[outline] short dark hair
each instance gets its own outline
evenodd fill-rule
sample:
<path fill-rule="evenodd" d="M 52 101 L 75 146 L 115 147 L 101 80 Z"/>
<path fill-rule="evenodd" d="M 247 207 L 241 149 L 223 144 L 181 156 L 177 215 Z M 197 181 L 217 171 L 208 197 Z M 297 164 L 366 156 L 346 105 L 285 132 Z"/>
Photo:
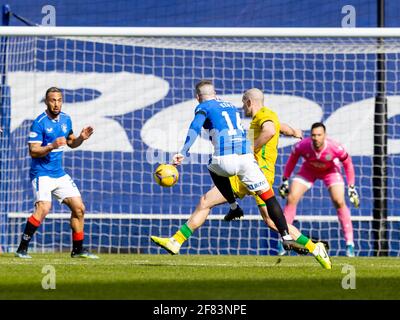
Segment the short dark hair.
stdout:
<path fill-rule="evenodd" d="M 58 92 L 62 94 L 62 90 L 57 87 L 51 87 L 47 89 L 46 92 L 45 96 L 45 100 L 47 100 L 48 94 L 54 92 Z"/>
<path fill-rule="evenodd" d="M 321 122 L 317 122 L 313 123 L 311 127 L 311 131 L 315 128 L 321 127 L 325 130 L 323 131 L 326 132 L 326 128 L 324 124 Z"/>
<path fill-rule="evenodd" d="M 212 85 L 213 87 L 213 82 L 210 80 L 202 80 L 198 82 L 195 87 L 196 93 L 197 94 L 199 95 L 201 92 L 200 88 L 201 89 L 204 85 Z"/>

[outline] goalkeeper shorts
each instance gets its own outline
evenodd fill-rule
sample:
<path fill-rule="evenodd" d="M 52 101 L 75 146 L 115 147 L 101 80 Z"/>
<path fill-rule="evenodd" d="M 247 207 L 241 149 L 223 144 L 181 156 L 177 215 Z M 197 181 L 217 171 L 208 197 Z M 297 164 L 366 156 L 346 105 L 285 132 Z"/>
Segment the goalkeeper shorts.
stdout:
<path fill-rule="evenodd" d="M 299 171 L 293 179 L 303 184 L 309 189 L 313 186 L 314 182 L 318 179 L 322 180 L 328 189 L 334 185 L 344 185 L 343 177 L 341 173 L 338 168 L 334 167 L 325 171 L 319 172 L 315 170 L 302 166 Z"/>

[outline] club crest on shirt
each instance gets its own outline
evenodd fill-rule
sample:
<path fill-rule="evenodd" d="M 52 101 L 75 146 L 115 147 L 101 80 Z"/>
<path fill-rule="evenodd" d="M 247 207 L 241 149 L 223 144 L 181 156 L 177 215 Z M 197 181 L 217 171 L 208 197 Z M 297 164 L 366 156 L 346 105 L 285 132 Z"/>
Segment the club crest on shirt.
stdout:
<path fill-rule="evenodd" d="M 332 159 L 332 155 L 331 154 L 327 154 L 325 157 L 325 158 L 327 161 L 331 161 Z"/>
<path fill-rule="evenodd" d="M 66 124 L 62 124 L 61 127 L 63 132 L 66 133 L 67 132 L 67 128 Z"/>

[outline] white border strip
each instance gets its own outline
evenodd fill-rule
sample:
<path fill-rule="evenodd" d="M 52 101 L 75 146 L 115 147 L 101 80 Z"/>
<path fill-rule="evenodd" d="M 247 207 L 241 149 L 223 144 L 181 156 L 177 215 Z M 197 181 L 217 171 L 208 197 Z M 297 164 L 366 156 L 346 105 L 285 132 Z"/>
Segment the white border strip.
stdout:
<path fill-rule="evenodd" d="M 36 27 L 18 27 L 11 26 L 7 27 L 0 27 L 0 35 L 5 36 L 117 36 L 121 37 L 125 36 L 136 37 L 400 37 L 400 28 L 199 28 L 193 27 L 189 28 L 181 27 L 44 27 L 40 26 Z"/>
<path fill-rule="evenodd" d="M 166 220 L 176 219 L 179 220 L 184 220 L 189 218 L 190 214 L 141 214 L 137 213 L 133 214 L 123 213 L 117 213 L 113 214 L 101 213 L 93 214 L 87 213 L 85 215 L 85 219 L 133 219 L 137 220 L 138 219 L 151 220 L 149 219 Z M 303 216 L 296 216 L 295 220 L 302 221 L 319 221 L 321 222 L 338 221 L 337 216 L 329 216 L 317 215 Z M 71 214 L 58 213 L 51 213 L 45 217 L 48 219 L 69 219 Z M 22 218 L 26 219 L 33 213 L 24 213 L 12 212 L 8 214 L 8 218 L 15 219 Z M 351 216 L 352 221 L 372 221 L 374 217 L 366 216 Z M 261 215 L 245 215 L 243 220 L 261 220 Z M 224 215 L 211 215 L 208 216 L 208 220 L 223 220 Z M 400 222 L 400 217 L 389 216 L 387 221 L 395 222 L 393 221 Z"/>

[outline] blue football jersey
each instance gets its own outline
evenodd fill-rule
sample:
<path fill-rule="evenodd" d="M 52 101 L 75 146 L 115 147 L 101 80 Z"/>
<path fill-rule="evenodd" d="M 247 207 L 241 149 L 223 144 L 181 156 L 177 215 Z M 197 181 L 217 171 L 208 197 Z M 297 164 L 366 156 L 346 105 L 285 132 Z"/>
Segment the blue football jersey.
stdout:
<path fill-rule="evenodd" d="M 44 112 L 35 119 L 31 126 L 28 141 L 28 143 L 41 143 L 41 146 L 46 146 L 50 144 L 59 137 L 64 137 L 67 139 L 70 134 L 72 134 L 72 122 L 70 116 L 62 112 L 61 111 L 57 119 L 52 119 L 47 116 L 46 112 Z M 31 179 L 41 176 L 49 176 L 55 178 L 61 177 L 66 174 L 62 166 L 62 157 L 65 146 L 53 150 L 45 156 L 40 158 L 32 158 L 30 173 Z"/>
<path fill-rule="evenodd" d="M 246 138 L 246 134 L 243 128 L 242 128 L 240 115 L 236 107 L 229 102 L 217 100 L 207 100 L 198 105 L 195 110 L 195 114 L 201 113 L 205 115 L 206 119 L 203 125 L 203 128 L 209 131 L 210 139 L 214 147 L 214 155 L 221 156 L 231 154 L 241 154 L 252 153 L 250 141 Z"/>

